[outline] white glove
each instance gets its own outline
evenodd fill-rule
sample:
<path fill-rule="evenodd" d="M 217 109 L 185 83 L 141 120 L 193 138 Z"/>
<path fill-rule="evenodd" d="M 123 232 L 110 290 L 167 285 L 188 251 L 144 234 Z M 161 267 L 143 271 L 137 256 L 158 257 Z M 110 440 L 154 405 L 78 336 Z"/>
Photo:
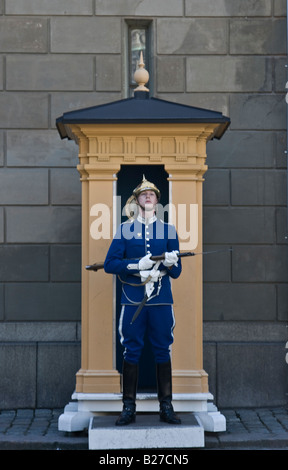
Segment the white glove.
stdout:
<path fill-rule="evenodd" d="M 163 261 L 163 265 L 167 267 L 170 267 L 174 265 L 177 266 L 179 265 L 177 263 L 179 258 L 178 257 L 179 252 L 174 250 L 175 251 L 170 252 L 166 252 L 165 255 L 165 260 Z"/>
<path fill-rule="evenodd" d="M 143 271 L 151 269 L 155 263 L 156 262 L 150 259 L 151 255 L 151 253 L 150 253 L 139 260 L 138 267 L 139 271 Z"/>
<path fill-rule="evenodd" d="M 140 271 L 141 278 L 141 282 L 143 282 L 147 281 L 149 276 L 151 276 L 151 278 L 145 285 L 145 292 L 147 295 L 149 299 L 154 291 L 154 283 L 157 282 L 160 276 L 160 272 L 158 268 L 161 262 L 159 260 L 151 270 Z"/>
<path fill-rule="evenodd" d="M 156 269 L 152 268 L 154 269 L 141 271 L 140 270 L 141 282 L 145 282 L 150 275 L 151 277 L 150 282 L 157 282 L 160 275 L 160 271 Z"/>

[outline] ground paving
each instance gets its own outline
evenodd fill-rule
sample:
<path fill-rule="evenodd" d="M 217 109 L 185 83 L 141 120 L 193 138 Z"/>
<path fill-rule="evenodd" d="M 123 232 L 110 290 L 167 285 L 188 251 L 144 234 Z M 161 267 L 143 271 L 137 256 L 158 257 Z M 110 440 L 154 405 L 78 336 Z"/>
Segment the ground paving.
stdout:
<path fill-rule="evenodd" d="M 205 433 L 205 448 L 201 450 L 288 450 L 288 407 L 271 408 L 220 410 L 225 415 L 227 428 L 226 432 L 216 433 Z M 77 433 L 69 433 L 58 431 L 58 419 L 63 410 L 57 409 L 19 409 L 17 410 L 1 410 L 0 415 L 0 450 L 88 450 L 88 431 Z"/>

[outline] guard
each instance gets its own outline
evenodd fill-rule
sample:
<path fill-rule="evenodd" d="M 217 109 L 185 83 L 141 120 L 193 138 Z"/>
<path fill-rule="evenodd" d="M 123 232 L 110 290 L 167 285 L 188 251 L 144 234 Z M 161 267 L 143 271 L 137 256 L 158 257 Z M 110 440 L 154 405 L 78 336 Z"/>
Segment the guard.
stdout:
<path fill-rule="evenodd" d="M 174 226 L 156 218 L 156 206 L 160 199 L 160 190 L 143 176 L 143 180 L 134 190 L 132 195 L 126 203 L 126 214 L 130 217 L 128 221 L 120 225 L 111 244 L 104 263 L 104 269 L 107 273 L 116 274 L 122 282 L 121 311 L 119 326 L 120 342 L 124 346 L 123 375 L 123 409 L 115 425 L 126 425 L 135 421 L 136 413 L 136 395 L 138 379 L 138 365 L 144 342 L 144 337 L 146 330 L 151 344 L 156 364 L 157 387 L 160 406 L 160 419 L 171 424 L 180 424 L 181 421 L 174 411 L 172 403 L 172 378 L 170 352 L 170 347 L 173 342 L 173 332 L 175 324 L 171 286 L 171 279 L 179 278 L 181 271 L 181 260 L 177 255 L 179 251 L 178 235 Z M 153 255 L 160 255 L 165 253 L 165 260 L 156 262 L 149 258 Z"/>

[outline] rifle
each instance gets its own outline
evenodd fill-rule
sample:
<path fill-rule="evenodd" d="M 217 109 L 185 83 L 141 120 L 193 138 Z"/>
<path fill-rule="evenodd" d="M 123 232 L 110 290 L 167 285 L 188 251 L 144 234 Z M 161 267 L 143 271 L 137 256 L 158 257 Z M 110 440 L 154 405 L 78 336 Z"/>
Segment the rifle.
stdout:
<path fill-rule="evenodd" d="M 198 253 L 192 252 L 188 252 L 178 253 L 178 258 L 200 255 L 204 255 L 208 254 L 224 252 L 229 251 L 234 251 L 232 250 L 234 249 L 230 248 L 228 249 L 218 250 L 202 252 Z M 146 293 L 143 299 L 139 305 L 132 319 L 130 324 L 133 324 L 135 320 L 136 320 L 147 301 L 148 297 Z M 104 268 L 104 262 L 100 263 L 94 263 L 96 264 L 86 266 L 86 269 L 89 270 L 93 271 L 97 271 Z M 151 258 L 150 259 L 157 262 L 165 259 L 165 253 L 160 254 L 162 255 L 157 255 L 151 256 Z"/>
<path fill-rule="evenodd" d="M 184 257 L 194 256 L 199 255 L 203 255 L 215 253 L 230 251 L 232 251 L 231 247 L 230 249 L 217 250 L 204 252 L 199 253 L 191 252 L 187 252 L 179 253 L 177 256 L 181 258 Z M 99 262 L 101 263 L 95 263 L 91 265 L 88 265 L 85 267 L 87 271 L 88 270 L 93 271 L 97 271 L 104 268 L 104 262 Z M 152 255 L 150 259 L 157 262 L 165 259 L 165 253 L 160 254 L 162 255 Z M 141 259 L 140 257 L 139 260 Z"/>

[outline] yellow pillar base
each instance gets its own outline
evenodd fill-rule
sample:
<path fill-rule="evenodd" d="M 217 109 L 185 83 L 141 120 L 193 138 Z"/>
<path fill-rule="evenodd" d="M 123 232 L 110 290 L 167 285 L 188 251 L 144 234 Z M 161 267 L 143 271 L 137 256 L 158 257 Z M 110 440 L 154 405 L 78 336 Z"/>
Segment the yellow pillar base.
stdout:
<path fill-rule="evenodd" d="M 76 392 L 81 393 L 120 393 L 120 373 L 116 370 L 86 370 L 80 369 L 76 375 Z"/>
<path fill-rule="evenodd" d="M 208 393 L 208 374 L 203 370 L 173 370 L 172 375 L 173 393 L 179 393 L 183 394 L 184 393 L 188 394 L 195 393 Z"/>

